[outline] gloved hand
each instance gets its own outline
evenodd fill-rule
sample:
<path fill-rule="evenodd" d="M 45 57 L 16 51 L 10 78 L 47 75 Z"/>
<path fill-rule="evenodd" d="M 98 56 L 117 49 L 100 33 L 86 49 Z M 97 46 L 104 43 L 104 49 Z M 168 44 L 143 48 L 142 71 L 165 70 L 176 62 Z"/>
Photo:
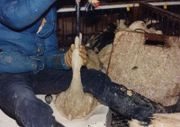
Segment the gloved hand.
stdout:
<path fill-rule="evenodd" d="M 64 60 L 65 58 L 65 62 L 67 66 L 71 68 L 72 66 L 72 62 L 71 64 L 72 60 L 72 53 L 75 47 L 75 46 L 76 45 L 72 44 L 69 50 L 66 52 L 65 56 Z M 80 56 L 83 60 L 83 65 L 86 65 L 87 63 L 87 52 L 84 46 L 81 45 L 79 49 L 80 53 L 79 56 L 80 54 Z"/>

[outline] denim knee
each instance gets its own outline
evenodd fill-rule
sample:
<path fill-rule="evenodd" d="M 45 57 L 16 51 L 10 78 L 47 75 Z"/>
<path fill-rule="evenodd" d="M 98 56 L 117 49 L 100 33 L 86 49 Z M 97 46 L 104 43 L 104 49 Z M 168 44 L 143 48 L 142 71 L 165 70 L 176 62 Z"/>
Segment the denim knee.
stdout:
<path fill-rule="evenodd" d="M 42 126 L 45 127 L 49 127 L 53 124 L 54 118 L 52 115 L 53 112 L 51 108 L 46 104 L 40 100 L 36 98 L 33 92 L 28 90 L 24 90 L 20 88 L 15 92 L 13 96 L 15 100 L 15 112 L 17 121 L 22 125 L 26 127 L 38 127 Z"/>
<path fill-rule="evenodd" d="M 11 117 L 15 118 L 18 123 L 22 126 L 27 127 L 49 127 L 53 124 L 54 120 L 54 118 L 52 115 L 52 109 L 46 104 L 40 100 L 36 98 L 36 97 L 32 89 L 28 83 L 24 75 L 8 74 L 6 74 L 1 77 L 0 78 L 1 79 L 0 82 L 1 89 L 0 96 L 0 106 L 4 112 L 5 111 L 8 115 L 11 115 Z"/>
<path fill-rule="evenodd" d="M 15 82 L 17 83 L 13 83 L 7 87 L 9 89 L 4 93 L 8 94 L 7 97 L 8 95 L 13 96 L 11 97 L 15 100 L 22 100 L 26 98 L 26 99 L 30 99 L 35 98 L 34 92 L 32 90 L 28 85 L 24 85 L 23 81 L 22 83 L 20 82 Z"/>
<path fill-rule="evenodd" d="M 16 108 L 15 114 L 16 112 L 16 116 L 17 122 L 18 120 L 20 124 L 26 127 L 49 127 L 53 124 L 54 120 L 54 116 L 53 118 L 52 113 L 53 113 L 50 107 L 46 104 L 39 100 L 40 101 L 34 100 L 28 100 L 24 99 L 21 103 L 17 103 Z"/>

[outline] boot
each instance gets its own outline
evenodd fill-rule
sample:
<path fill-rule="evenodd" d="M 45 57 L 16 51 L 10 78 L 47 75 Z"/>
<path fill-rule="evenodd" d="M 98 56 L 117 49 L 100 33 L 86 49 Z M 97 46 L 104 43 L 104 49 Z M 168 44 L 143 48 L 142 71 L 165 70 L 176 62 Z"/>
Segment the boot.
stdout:
<path fill-rule="evenodd" d="M 99 100 L 102 100 L 104 104 L 108 106 L 115 111 L 124 116 L 130 118 L 137 119 L 141 121 L 147 121 L 153 114 L 154 113 L 162 113 L 166 112 L 163 106 L 154 102 L 139 94 L 133 91 L 128 90 L 127 88 L 122 85 L 117 85 L 119 84 L 112 83 L 111 85 L 107 85 L 105 88 L 103 93 L 100 98 L 102 98 Z"/>

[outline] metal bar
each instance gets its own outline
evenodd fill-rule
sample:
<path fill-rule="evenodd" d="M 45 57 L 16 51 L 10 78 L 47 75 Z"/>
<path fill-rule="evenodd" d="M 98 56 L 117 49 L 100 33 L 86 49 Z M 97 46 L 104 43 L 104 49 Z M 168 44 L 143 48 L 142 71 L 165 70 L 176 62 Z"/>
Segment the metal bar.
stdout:
<path fill-rule="evenodd" d="M 79 35 L 80 31 L 80 0 L 76 0 L 76 34 Z"/>
<path fill-rule="evenodd" d="M 142 2 L 140 2 L 140 6 L 146 8 L 154 13 L 158 15 L 161 14 L 163 14 L 160 16 L 167 17 L 172 20 L 175 20 L 180 21 L 180 16 L 176 14 L 162 9 L 149 4 Z"/>
<path fill-rule="evenodd" d="M 95 9 L 98 10 L 113 9 L 123 8 L 132 7 L 138 7 L 140 6 L 138 2 L 125 4 L 123 3 L 118 2 L 116 3 L 110 4 L 106 4 L 102 5 Z M 167 1 L 163 2 L 146 2 L 148 3 L 155 6 L 161 6 L 165 5 L 169 6 L 176 5 L 180 5 L 180 1 Z M 58 13 L 68 12 L 72 12 L 76 11 L 76 9 L 72 7 L 64 7 L 57 10 Z M 85 7 L 81 7 L 81 11 L 85 11 Z"/>

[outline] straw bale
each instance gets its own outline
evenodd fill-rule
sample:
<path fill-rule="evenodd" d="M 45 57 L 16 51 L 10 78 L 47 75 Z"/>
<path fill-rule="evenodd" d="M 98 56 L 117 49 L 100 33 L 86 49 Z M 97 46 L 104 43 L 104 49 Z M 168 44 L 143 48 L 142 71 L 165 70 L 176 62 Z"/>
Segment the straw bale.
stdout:
<path fill-rule="evenodd" d="M 143 33 L 130 32 L 124 31 L 120 31 L 116 34 L 114 42 L 112 54 L 109 68 L 108 73 L 111 78 L 114 82 L 120 83 L 133 90 L 149 98 L 154 101 L 162 104 L 166 106 L 172 105 L 176 103 L 180 95 L 180 49 L 180 38 L 170 37 L 167 38 L 167 42 L 168 42 L 170 46 L 169 48 L 161 46 L 150 46 L 144 44 L 145 39 Z"/>
<path fill-rule="evenodd" d="M 99 59 L 102 65 L 102 71 L 105 72 L 106 72 L 108 67 L 111 51 L 112 53 L 112 44 L 109 44 L 103 48 L 98 54 Z"/>

